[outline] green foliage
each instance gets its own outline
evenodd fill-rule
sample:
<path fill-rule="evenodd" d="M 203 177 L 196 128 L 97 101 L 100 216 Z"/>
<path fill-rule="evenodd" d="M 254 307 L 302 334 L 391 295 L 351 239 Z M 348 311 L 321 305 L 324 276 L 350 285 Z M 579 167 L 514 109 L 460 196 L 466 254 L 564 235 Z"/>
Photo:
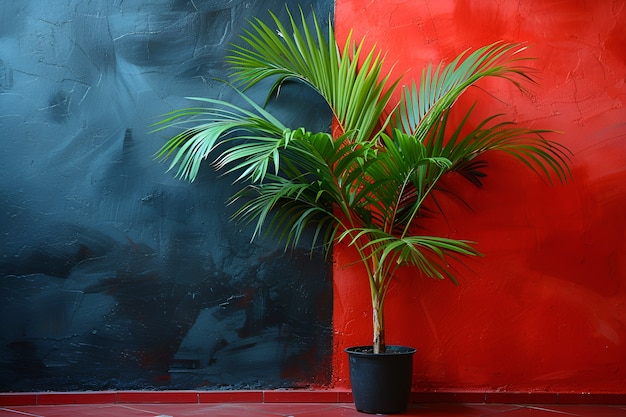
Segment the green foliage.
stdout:
<path fill-rule="evenodd" d="M 366 52 L 363 41 L 356 43 L 349 36 L 342 48 L 337 42 L 331 26 L 324 32 L 316 18 L 310 29 L 301 10 L 299 22 L 290 14 L 289 26 L 285 27 L 273 14 L 274 30 L 257 19 L 243 37 L 245 46 L 234 46 L 228 59 L 239 94 L 245 99 L 249 109 L 216 99 L 191 98 L 206 106 L 179 110 L 166 115 L 156 126 L 156 132 L 174 126 L 183 130 L 168 140 L 158 153 L 158 158 L 171 159 L 170 169 L 177 168 L 177 176 L 193 182 L 202 163 L 207 158 L 216 169 L 239 174 L 237 180 L 248 185 L 230 199 L 239 205 L 234 215 L 235 220 L 255 224 L 254 236 L 267 233 L 280 239 L 288 247 L 300 244 L 307 230 L 314 230 L 313 248 L 317 243 L 329 250 L 334 243 L 343 241 L 357 249 L 366 269 L 370 284 L 374 314 L 375 350 L 384 350 L 383 306 L 387 290 L 396 270 L 410 264 L 427 277 L 457 281 L 448 260 L 478 254 L 471 242 L 443 237 L 415 235 L 415 231 L 425 202 L 441 185 L 439 180 L 449 172 L 458 172 L 480 187 L 486 165 L 480 157 L 489 152 L 500 151 L 519 159 L 532 170 L 548 178 L 563 182 L 569 177 L 568 150 L 544 137 L 545 131 L 520 127 L 496 114 L 473 126 L 469 121 L 473 106 L 457 126 L 449 126 L 450 110 L 463 92 L 485 77 L 501 77 L 522 88 L 521 81 L 531 80 L 519 54 L 524 49 L 519 45 L 499 42 L 459 56 L 448 65 L 430 66 L 424 70 L 418 87 L 414 81 L 403 93 L 398 104 L 391 103 L 391 98 L 399 82 L 383 71 L 383 57 L 373 49 Z M 277 92 L 286 80 L 298 80 L 316 90 L 327 102 L 344 134 L 335 138 L 327 132 L 309 132 L 300 127 L 291 130 L 245 95 L 246 89 L 268 78 L 275 80 L 268 92 L 268 98 Z"/>

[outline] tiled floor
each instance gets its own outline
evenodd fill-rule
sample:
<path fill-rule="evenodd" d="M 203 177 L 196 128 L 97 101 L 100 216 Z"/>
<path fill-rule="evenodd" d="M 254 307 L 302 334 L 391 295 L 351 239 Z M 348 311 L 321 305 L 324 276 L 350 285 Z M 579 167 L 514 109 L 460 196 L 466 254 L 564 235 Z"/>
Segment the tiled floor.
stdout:
<path fill-rule="evenodd" d="M 256 416 L 263 417 L 289 416 L 296 417 L 343 417 L 358 416 L 362 417 L 367 415 L 356 411 L 352 403 L 223 403 L 219 404 L 104 404 L 88 405 L 84 404 L 24 406 L 0 406 L 0 417 L 80 417 L 84 416 L 105 417 L 189 417 L 193 416 L 234 417 Z M 462 416 L 487 417 L 626 417 L 626 406 L 612 405 L 597 406 L 589 405 L 536 405 L 490 404 L 458 404 L 412 404 L 405 415 L 427 417 L 457 417 Z"/>

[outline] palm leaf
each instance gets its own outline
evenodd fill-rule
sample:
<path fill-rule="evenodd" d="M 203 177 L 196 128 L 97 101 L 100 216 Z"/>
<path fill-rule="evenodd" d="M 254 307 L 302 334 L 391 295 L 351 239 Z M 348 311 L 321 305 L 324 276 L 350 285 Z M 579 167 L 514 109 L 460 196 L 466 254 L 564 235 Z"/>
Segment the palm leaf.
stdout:
<path fill-rule="evenodd" d="M 531 80 L 528 74 L 529 69 L 516 64 L 524 59 L 517 56 L 524 48 L 519 44 L 512 44 L 497 42 L 479 49 L 470 54 L 462 53 L 448 65 L 439 64 L 434 71 L 430 64 L 427 69 L 423 71 L 419 87 L 413 82 L 410 88 L 405 89 L 398 110 L 394 116 L 395 122 L 394 126 L 399 128 L 411 135 L 423 138 L 429 129 L 441 116 L 444 111 L 450 108 L 462 93 L 481 79 L 487 77 L 498 77 L 507 79 L 522 89 L 522 85 L 514 76 L 518 76 L 524 79 Z"/>
<path fill-rule="evenodd" d="M 174 127 L 183 128 L 182 132 L 169 139 L 159 150 L 156 155 L 159 159 L 165 160 L 173 157 L 168 170 L 178 167 L 176 176 L 193 182 L 197 177 L 201 164 L 217 148 L 225 143 L 238 140 L 251 141 L 256 146 L 255 153 L 243 146 L 233 147 L 223 146 L 223 153 L 214 158 L 214 163 L 219 170 L 232 162 L 242 160 L 246 161 L 235 166 L 231 171 L 244 169 L 238 180 L 248 179 L 262 180 L 269 166 L 258 154 L 262 154 L 261 150 L 273 155 L 273 146 L 268 148 L 266 144 L 280 145 L 286 127 L 276 118 L 239 91 L 235 89 L 253 109 L 254 112 L 246 110 L 239 106 L 225 101 L 207 98 L 189 98 L 190 100 L 199 101 L 212 106 L 204 108 L 190 108 L 174 111 L 164 115 L 163 119 L 153 125 L 155 132 Z M 256 154 L 256 158 L 250 157 Z"/>
<path fill-rule="evenodd" d="M 413 266 L 430 278 L 443 279 L 449 279 L 455 283 L 457 282 L 448 265 L 447 259 L 452 258 L 456 255 L 469 256 L 477 256 L 482 255 L 471 246 L 472 242 L 441 237 L 415 235 L 411 236 L 399 237 L 386 233 L 377 228 L 354 228 L 344 231 L 339 237 L 339 241 L 346 240 L 349 245 L 362 245 L 360 249 L 367 253 L 366 258 L 374 258 L 378 260 L 377 264 L 381 268 L 392 264 L 394 269 L 409 265 Z M 382 274 L 378 284 L 381 288 L 385 284 L 385 280 L 390 278 L 390 274 Z"/>
<path fill-rule="evenodd" d="M 399 80 L 395 80 L 387 87 L 390 77 L 390 72 L 383 76 L 383 58 L 372 49 L 365 55 L 363 51 L 364 43 L 355 44 L 349 35 L 343 49 L 338 46 L 333 30 L 330 26 L 325 37 L 318 21 L 314 17 L 313 30 L 309 29 L 302 11 L 300 9 L 300 25 L 289 12 L 290 25 L 287 29 L 275 15 L 270 14 L 277 29 L 274 30 L 258 19 L 251 22 L 252 29 L 243 36 L 245 46 L 235 46 L 227 59 L 233 70 L 232 79 L 243 84 L 244 90 L 267 78 L 274 78 L 275 82 L 268 92 L 268 97 L 279 91 L 281 85 L 288 79 L 295 79 L 305 83 L 321 94 L 328 104 L 343 131 L 355 133 L 357 141 L 370 139 L 375 134 L 381 123 L 381 116 L 390 102 L 392 93 Z"/>
<path fill-rule="evenodd" d="M 569 151 L 564 147 L 553 141 L 546 140 L 543 135 L 550 132 L 546 130 L 521 128 L 511 121 L 501 121 L 502 115 L 497 114 L 488 117 L 472 128 L 467 127 L 473 109 L 473 105 L 466 113 L 463 119 L 455 126 L 453 131 L 449 132 L 449 111 L 444 111 L 439 121 L 433 125 L 424 141 L 428 155 L 446 158 L 452 162 L 451 170 L 460 172 L 469 177 L 468 170 L 472 169 L 474 178 L 485 175 L 483 171 L 486 166 L 480 158 L 489 152 L 503 152 L 514 157 L 519 160 L 531 169 L 550 181 L 555 177 L 561 182 L 565 182 L 571 174 L 568 167 Z"/>

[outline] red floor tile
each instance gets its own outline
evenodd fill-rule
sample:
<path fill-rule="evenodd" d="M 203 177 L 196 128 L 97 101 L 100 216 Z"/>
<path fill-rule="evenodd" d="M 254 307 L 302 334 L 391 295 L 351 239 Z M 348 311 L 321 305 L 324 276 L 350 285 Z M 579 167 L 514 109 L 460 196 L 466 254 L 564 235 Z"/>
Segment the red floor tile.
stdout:
<path fill-rule="evenodd" d="M 145 413 L 133 412 L 127 413 L 122 410 L 116 405 L 43 405 L 41 406 L 9 407 L 13 410 L 12 414 L 0 414 L 0 416 L 25 417 L 67 417 L 71 416 L 84 417 L 123 417 L 146 417 Z"/>
<path fill-rule="evenodd" d="M 147 404 L 96 404 L 90 405 L 80 404 L 26 406 L 0 406 L 0 417 L 93 417 L 198 417 L 202 416 L 221 417 L 276 417 L 280 416 L 305 417 L 363 417 L 368 415 L 356 411 L 354 404 L 348 403 L 226 403 L 186 404 L 166 404 L 151 403 Z M 602 406 L 582 405 L 522 405 L 500 404 L 465 404 L 457 403 L 443 404 L 412 404 L 404 415 L 426 417 L 626 417 L 626 406 L 606 405 Z"/>
<path fill-rule="evenodd" d="M 556 413 L 564 413 L 566 417 L 568 414 L 577 416 L 578 417 L 626 417 L 626 406 L 618 407 L 620 406 L 610 406 L 608 405 L 604 406 L 582 405 L 549 405 L 547 406 L 535 406 L 536 408 L 540 408 L 546 410 L 550 410 Z"/>
<path fill-rule="evenodd" d="M 626 417 L 626 410 L 611 406 L 557 406 L 551 405 L 547 406 L 541 405 L 526 405 L 514 410 L 504 411 L 493 416 L 487 415 L 493 417 Z"/>
<path fill-rule="evenodd" d="M 243 404 L 223 403 L 225 404 L 143 404 L 133 405 L 133 409 L 142 411 L 144 417 L 170 416 L 175 417 L 204 417 L 208 416 L 231 417 L 248 415 L 241 410 L 246 410 L 246 406 Z M 252 415 L 256 415 L 260 417 L 276 417 L 276 415 L 268 414 L 257 411 L 253 405 L 250 409 L 255 411 Z M 123 415 L 118 416 L 123 417 Z"/>
<path fill-rule="evenodd" d="M 558 394 L 554 393 L 523 393 L 515 392 L 511 393 L 505 392 L 490 392 L 485 394 L 485 403 L 504 403 L 509 404 L 513 403 L 530 404 L 558 404 Z"/>
<path fill-rule="evenodd" d="M 522 407 L 517 405 L 485 404 L 467 404 L 452 403 L 448 404 L 433 404 L 411 405 L 406 414 L 410 415 L 447 417 L 452 416 L 477 417 L 492 416 L 499 417 L 502 413 L 519 409 Z"/>
<path fill-rule="evenodd" d="M 351 415 L 349 414 L 332 414 L 333 410 L 341 409 L 342 410 L 348 408 L 335 403 L 335 404 L 320 403 L 316 404 L 312 403 L 267 403 L 253 406 L 250 405 L 240 408 L 245 413 L 241 415 L 254 415 L 254 412 L 263 412 L 263 415 L 278 416 L 292 416 L 296 417 L 305 416 L 309 417 L 318 416 Z"/>

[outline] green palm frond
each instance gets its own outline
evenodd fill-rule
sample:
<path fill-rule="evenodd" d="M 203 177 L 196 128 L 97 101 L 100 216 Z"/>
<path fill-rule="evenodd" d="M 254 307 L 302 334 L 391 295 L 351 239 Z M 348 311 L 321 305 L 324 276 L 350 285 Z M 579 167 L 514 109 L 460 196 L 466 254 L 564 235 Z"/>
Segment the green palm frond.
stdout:
<path fill-rule="evenodd" d="M 463 119 L 456 124 L 452 130 L 448 127 L 450 111 L 444 111 L 438 122 L 431 126 L 427 136 L 424 140 L 428 155 L 446 158 L 452 162 L 451 170 L 467 174 L 469 169 L 473 169 L 473 176 L 481 176 L 486 165 L 480 162 L 480 157 L 489 152 L 503 152 L 514 157 L 522 162 L 532 170 L 551 181 L 554 176 L 561 182 L 565 182 L 571 175 L 568 165 L 569 157 L 569 151 L 557 142 L 546 140 L 544 135 L 551 132 L 546 130 L 522 128 L 510 121 L 501 120 L 503 115 L 497 114 L 488 117 L 472 128 L 467 125 L 474 106 L 465 112 Z"/>
<path fill-rule="evenodd" d="M 308 232 L 313 232 L 311 243 L 312 250 L 318 247 L 324 247 L 328 253 L 335 237 L 338 222 L 334 214 L 332 204 L 320 204 L 320 190 L 318 184 L 290 180 L 278 176 L 268 175 L 268 180 L 262 184 L 249 186 L 234 195 L 231 202 L 241 202 L 240 206 L 232 217 L 241 223 L 255 223 L 253 238 L 260 235 L 273 237 L 284 243 L 285 247 L 295 247 L 303 240 L 303 236 Z"/>
<path fill-rule="evenodd" d="M 462 133 L 467 125 L 474 106 L 466 112 L 464 118 L 454 128 L 452 134 L 448 130 L 448 117 L 452 107 L 464 92 L 483 78 L 494 77 L 506 79 L 523 91 L 522 80 L 533 82 L 528 72 L 532 70 L 519 64 L 527 59 L 518 54 L 526 48 L 522 45 L 497 42 L 476 50 L 469 55 L 467 50 L 447 65 L 439 64 L 435 69 L 431 64 L 423 71 L 419 87 L 413 82 L 410 88 L 405 89 L 399 106 L 393 116 L 392 126 L 421 141 L 427 146 L 429 155 L 447 158 L 452 161 L 456 169 L 472 167 L 474 171 L 471 178 L 475 183 L 480 184 L 478 177 L 484 174 L 476 164 L 470 164 L 471 160 L 489 151 L 503 151 L 517 158 L 534 171 L 544 175 L 551 181 L 554 175 L 560 182 L 565 182 L 571 174 L 568 167 L 569 151 L 558 144 L 543 137 L 549 131 L 543 130 L 519 128 L 513 122 L 496 120 L 502 115 L 491 116 L 481 122 L 468 133 Z"/>
<path fill-rule="evenodd" d="M 530 59 L 517 56 L 526 48 L 519 44 L 512 44 L 501 42 L 496 42 L 490 45 L 478 49 L 470 54 L 466 51 L 462 53 L 448 65 L 441 63 L 434 69 L 432 64 L 423 70 L 419 86 L 413 81 L 410 88 L 405 89 L 399 106 L 394 116 L 394 126 L 400 128 L 406 133 L 419 138 L 424 138 L 429 129 L 441 116 L 443 112 L 450 108 L 464 91 L 485 77 L 497 77 L 509 80 L 523 90 L 523 86 L 518 78 L 533 81 L 529 74 L 530 68 L 518 65 L 519 62 Z"/>
<path fill-rule="evenodd" d="M 334 213 L 334 208 L 339 207 L 348 214 L 351 206 L 346 200 L 346 194 L 350 194 L 350 186 L 342 187 L 342 181 L 338 178 L 351 178 L 348 174 L 342 171 L 351 167 L 345 165 L 345 161 L 357 158 L 358 152 L 350 152 L 349 147 L 343 146 L 344 140 L 335 140 L 329 133 L 316 133 L 308 132 L 302 129 L 291 132 L 289 141 L 277 148 L 278 158 L 274 165 L 281 165 L 280 175 L 267 173 L 263 181 L 256 181 L 236 194 L 230 202 L 239 202 L 242 206 L 234 213 L 234 218 L 245 223 L 255 223 L 254 237 L 261 234 L 275 236 L 287 246 L 296 246 L 301 242 L 304 231 L 309 227 L 314 229 L 313 248 L 320 239 L 323 246 L 329 249 L 342 222 Z"/>
<path fill-rule="evenodd" d="M 421 236 L 417 235 L 398 237 L 384 232 L 377 228 L 353 228 L 346 231 L 339 236 L 339 240 L 347 240 L 348 245 L 360 245 L 367 258 L 376 258 L 378 267 L 383 268 L 391 266 L 392 270 L 382 274 L 376 274 L 380 279 L 379 284 L 383 285 L 389 275 L 397 268 L 409 265 L 415 266 L 428 277 L 439 279 L 449 279 L 455 283 L 457 282 L 448 264 L 447 260 L 457 255 L 468 256 L 480 256 L 481 254 L 471 245 L 475 242 L 432 236 Z M 366 244 L 360 244 L 363 240 Z"/>
<path fill-rule="evenodd" d="M 338 122 L 344 132 L 354 132 L 357 141 L 367 140 L 374 136 L 381 123 L 381 117 L 390 102 L 391 96 L 399 80 L 392 81 L 388 87 L 391 73 L 383 73 L 383 58 L 373 48 L 365 54 L 363 40 L 356 45 L 349 35 L 342 50 L 338 45 L 331 25 L 325 35 L 315 15 L 312 31 L 307 24 L 303 13 L 300 9 L 300 25 L 289 12 L 290 27 L 286 28 L 275 15 L 270 14 L 277 29 L 271 28 L 257 18 L 251 24 L 252 29 L 242 36 L 246 46 L 235 46 L 228 60 L 233 69 L 233 80 L 248 88 L 267 78 L 275 78 L 274 85 L 269 89 L 268 97 L 277 92 L 284 81 L 290 79 L 302 81 L 317 91 L 327 102 Z"/>
<path fill-rule="evenodd" d="M 214 158 L 213 162 L 217 169 L 222 169 L 230 163 L 241 159 L 245 160 L 229 171 L 243 170 L 239 180 L 250 178 L 254 181 L 262 180 L 269 167 L 265 155 L 275 156 L 274 149 L 284 137 L 284 132 L 288 130 L 281 122 L 242 93 L 235 89 L 245 100 L 253 108 L 254 112 L 246 110 L 239 106 L 222 100 L 189 97 L 189 99 L 207 104 L 211 107 L 176 110 L 166 114 L 163 119 L 153 125 L 153 133 L 167 129 L 176 128 L 184 130 L 168 140 L 159 150 L 156 155 L 158 159 L 165 160 L 171 157 L 170 170 L 178 166 L 176 176 L 193 182 L 197 176 L 202 162 L 207 159 L 221 145 L 225 152 Z M 251 145 L 228 148 L 227 143 L 239 140 L 249 141 Z M 251 146 L 256 146 L 255 150 L 247 149 Z"/>
<path fill-rule="evenodd" d="M 427 149 L 423 143 L 399 131 L 394 131 L 394 136 L 381 135 L 382 146 L 377 151 L 376 155 L 367 166 L 364 175 L 360 175 L 357 188 L 361 191 L 359 197 L 365 210 L 373 215 L 371 223 L 363 222 L 369 226 L 376 224 L 388 233 L 393 232 L 399 236 L 406 235 L 409 227 L 416 218 L 423 203 L 440 177 L 446 173 L 452 166 L 451 161 L 444 157 L 427 155 Z"/>

